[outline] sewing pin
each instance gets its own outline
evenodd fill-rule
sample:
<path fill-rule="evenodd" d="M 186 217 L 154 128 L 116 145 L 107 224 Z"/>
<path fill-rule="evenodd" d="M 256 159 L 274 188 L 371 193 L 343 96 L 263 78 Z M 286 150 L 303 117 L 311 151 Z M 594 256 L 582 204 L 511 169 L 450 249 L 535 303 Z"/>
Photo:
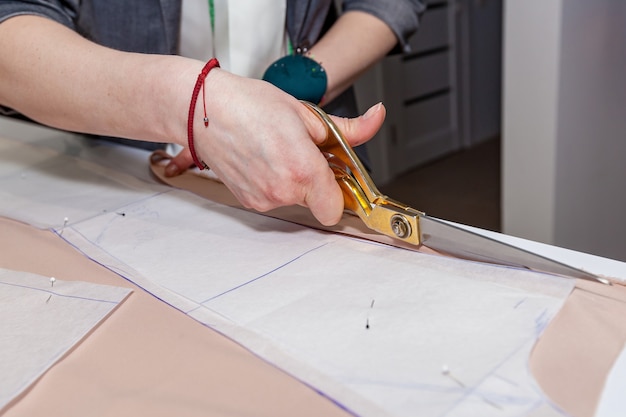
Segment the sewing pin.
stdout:
<path fill-rule="evenodd" d="M 63 226 L 62 226 L 60 234 L 61 236 L 63 233 L 64 229 L 66 226 L 69 220 L 68 217 L 65 217 L 64 220 Z"/>
<path fill-rule="evenodd" d="M 56 280 L 56 278 L 55 277 L 51 277 L 50 279 L 51 287 L 53 287 Z"/>
<path fill-rule="evenodd" d="M 451 374 L 449 367 L 445 364 L 442 367 L 442 374 L 449 377 L 450 378 L 457 383 L 460 387 L 465 388 L 466 388 L 466 385 L 464 384 L 458 379 Z M 491 401 L 487 398 L 481 395 L 479 395 L 482 400 L 486 403 L 498 409 L 502 409 L 503 408 L 499 405 Z"/>
<path fill-rule="evenodd" d="M 49 302 L 52 296 L 52 295 L 51 293 L 46 301 L 46 304 Z"/>
<path fill-rule="evenodd" d="M 366 320 L 366 324 L 365 328 L 368 329 L 370 328 L 369 321 L 369 314 L 368 312 L 368 316 Z M 373 307 L 375 301 L 373 298 L 370 306 L 370 308 L 374 308 Z"/>
<path fill-rule="evenodd" d="M 447 376 L 457 383 L 460 386 L 464 388 L 467 387 L 463 383 L 451 374 L 449 367 L 445 364 L 442 367 L 442 374 L 445 376 Z"/>

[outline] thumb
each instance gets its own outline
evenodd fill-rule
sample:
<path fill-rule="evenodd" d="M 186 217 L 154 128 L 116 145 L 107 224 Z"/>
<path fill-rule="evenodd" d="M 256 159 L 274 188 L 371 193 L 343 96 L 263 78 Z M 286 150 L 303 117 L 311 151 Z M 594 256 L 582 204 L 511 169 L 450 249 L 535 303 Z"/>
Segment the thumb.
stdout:
<path fill-rule="evenodd" d="M 166 177 L 173 177 L 181 174 L 192 166 L 194 165 L 193 159 L 190 152 L 188 148 L 185 148 L 169 161 L 165 168 L 165 173 L 164 171 Z"/>
<path fill-rule="evenodd" d="M 345 138 L 352 147 L 363 144 L 372 138 L 382 126 L 386 116 L 386 107 L 380 102 L 369 108 L 366 113 L 359 117 L 355 118 L 342 118 L 334 116 L 330 116 L 339 129 L 343 134 Z"/>

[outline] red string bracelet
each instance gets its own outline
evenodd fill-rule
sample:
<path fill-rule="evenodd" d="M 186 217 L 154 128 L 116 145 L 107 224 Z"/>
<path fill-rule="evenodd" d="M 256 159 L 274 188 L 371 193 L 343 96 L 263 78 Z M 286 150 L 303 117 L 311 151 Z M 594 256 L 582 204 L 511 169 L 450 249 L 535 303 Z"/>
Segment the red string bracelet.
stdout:
<path fill-rule="evenodd" d="M 194 144 L 193 128 L 196 103 L 201 89 L 202 89 L 202 95 L 204 114 L 203 122 L 205 127 L 208 127 L 209 121 L 206 110 L 206 105 L 204 87 L 206 77 L 211 70 L 216 67 L 220 67 L 219 61 L 215 58 L 212 58 L 205 64 L 196 81 L 191 98 L 188 116 L 187 130 L 188 142 L 188 146 L 195 165 L 201 170 L 209 168 L 204 161 L 200 161 L 197 155 Z"/>

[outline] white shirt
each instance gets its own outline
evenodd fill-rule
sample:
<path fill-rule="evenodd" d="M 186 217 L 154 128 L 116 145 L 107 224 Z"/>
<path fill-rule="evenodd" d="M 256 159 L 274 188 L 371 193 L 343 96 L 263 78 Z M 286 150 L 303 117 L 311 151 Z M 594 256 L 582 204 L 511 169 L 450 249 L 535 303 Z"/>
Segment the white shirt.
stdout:
<path fill-rule="evenodd" d="M 214 0 L 215 29 L 211 29 L 209 6 L 209 0 L 182 0 L 181 40 L 180 55 L 206 61 L 215 56 L 219 60 L 222 68 L 238 75 L 260 79 L 268 66 L 286 53 L 286 0 Z"/>

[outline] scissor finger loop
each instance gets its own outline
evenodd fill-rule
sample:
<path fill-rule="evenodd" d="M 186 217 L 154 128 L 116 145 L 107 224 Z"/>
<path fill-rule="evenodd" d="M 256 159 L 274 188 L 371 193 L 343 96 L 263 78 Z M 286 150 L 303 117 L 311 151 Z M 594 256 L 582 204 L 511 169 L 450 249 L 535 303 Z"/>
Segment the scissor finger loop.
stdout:
<path fill-rule="evenodd" d="M 327 129 L 327 139 L 318 146 L 328 161 L 342 190 L 346 208 L 360 217 L 367 227 L 385 235 L 401 239 L 416 245 L 421 243 L 419 223 L 419 218 L 423 213 L 395 201 L 380 193 L 366 170 L 354 152 L 341 132 L 329 116 L 317 106 L 308 102 L 303 102 L 325 125 Z"/>

